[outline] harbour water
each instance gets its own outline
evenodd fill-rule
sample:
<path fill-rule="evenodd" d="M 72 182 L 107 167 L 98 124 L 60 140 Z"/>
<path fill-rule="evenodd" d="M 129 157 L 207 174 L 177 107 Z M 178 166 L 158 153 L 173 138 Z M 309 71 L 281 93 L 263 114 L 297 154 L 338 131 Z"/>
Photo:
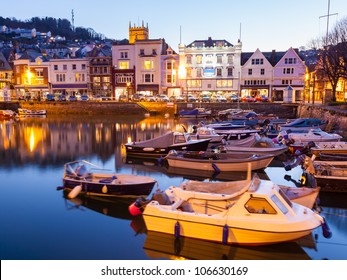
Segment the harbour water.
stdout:
<path fill-rule="evenodd" d="M 148 139 L 162 134 L 169 130 L 183 130 L 180 121 L 156 117 L 145 118 L 111 117 L 105 119 L 101 117 L 48 118 L 26 118 L 15 121 L 0 121 L 0 225 L 0 256 L 2 260 L 94 260 L 142 260 L 165 259 L 280 259 L 347 260 L 347 195 L 343 193 L 320 193 L 322 214 L 326 219 L 333 234 L 330 239 L 324 238 L 320 227 L 313 234 L 296 242 L 262 247 L 245 247 L 224 245 L 185 238 L 175 240 L 174 236 L 148 232 L 141 217 L 132 218 L 128 212 L 127 207 L 134 199 L 121 198 L 112 202 L 98 199 L 78 197 L 72 200 L 67 199 L 63 191 L 56 189 L 62 185 L 63 166 L 66 162 L 78 159 L 84 159 L 100 166 L 114 170 L 118 173 L 139 174 L 154 177 L 158 182 L 158 188 L 164 189 L 172 185 L 178 185 L 186 179 L 225 180 L 221 173 L 214 177 L 208 174 L 177 170 L 158 165 L 156 161 L 139 161 L 126 159 L 123 144 L 129 141 Z M 296 168 L 290 171 L 285 171 L 281 160 L 277 160 L 259 174 L 261 178 L 268 178 L 279 184 L 294 186 L 294 182 L 285 180 L 284 175 L 290 175 L 294 181 L 300 179 L 302 169 Z M 229 179 L 240 179 L 246 174 L 228 174 Z M 184 123 L 188 127 L 193 123 Z"/>

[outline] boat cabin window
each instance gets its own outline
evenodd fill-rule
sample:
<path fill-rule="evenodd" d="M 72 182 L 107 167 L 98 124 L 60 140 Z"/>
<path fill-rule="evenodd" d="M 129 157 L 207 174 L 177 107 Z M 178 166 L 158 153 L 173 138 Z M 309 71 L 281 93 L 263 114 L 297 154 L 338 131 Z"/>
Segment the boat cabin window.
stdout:
<path fill-rule="evenodd" d="M 186 141 L 186 139 L 184 135 L 182 134 L 183 135 L 179 134 L 181 135 L 175 135 L 174 142 L 176 144 L 181 143 L 185 143 Z"/>
<path fill-rule="evenodd" d="M 275 195 L 274 194 L 271 198 L 272 200 L 281 211 L 284 215 L 285 214 L 288 212 L 288 209 L 285 204 L 283 204 L 281 200 Z"/>
<path fill-rule="evenodd" d="M 251 197 L 246 203 L 245 206 L 246 210 L 250 213 L 269 214 L 277 214 L 276 210 L 272 207 L 270 203 L 264 198 L 255 197 Z"/>
<path fill-rule="evenodd" d="M 278 191 L 281 196 L 292 209 L 292 205 L 293 205 L 289 198 L 287 196 L 282 190 L 282 189 L 279 188 Z"/>

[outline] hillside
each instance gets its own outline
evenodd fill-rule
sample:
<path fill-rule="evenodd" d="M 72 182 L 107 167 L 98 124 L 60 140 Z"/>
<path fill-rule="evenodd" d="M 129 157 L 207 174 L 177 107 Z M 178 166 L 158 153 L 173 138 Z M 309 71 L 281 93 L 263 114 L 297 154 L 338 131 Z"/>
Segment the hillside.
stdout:
<path fill-rule="evenodd" d="M 35 28 L 37 32 L 43 32 L 45 33 L 50 31 L 53 37 L 59 35 L 66 38 L 68 40 L 80 39 L 85 40 L 95 40 L 104 38 L 104 35 L 96 32 L 91 28 L 77 27 L 73 30 L 73 28 L 69 20 L 65 19 L 58 19 L 50 17 L 41 18 L 37 17 L 34 17 L 28 20 L 22 21 L 15 18 L 4 18 L 0 16 L 0 27 L 5 26 L 8 28 L 15 29 L 19 28 L 22 29 L 31 29 Z M 9 34 L 0 34 L 0 40 L 4 40 L 11 39 L 17 35 L 13 32 Z"/>

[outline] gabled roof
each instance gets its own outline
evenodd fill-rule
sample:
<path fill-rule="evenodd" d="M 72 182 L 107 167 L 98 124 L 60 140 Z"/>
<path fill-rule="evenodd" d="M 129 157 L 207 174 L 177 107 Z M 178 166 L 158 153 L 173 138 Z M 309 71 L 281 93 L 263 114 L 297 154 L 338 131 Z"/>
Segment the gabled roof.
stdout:
<path fill-rule="evenodd" d="M 282 52 L 277 52 L 274 50 L 270 52 L 261 52 L 264 56 L 269 62 L 274 67 L 285 54 L 287 52 L 280 51 Z M 241 65 L 244 65 L 250 58 L 255 52 L 242 52 L 241 55 Z"/>
<path fill-rule="evenodd" d="M 0 53 L 0 71 L 11 71 L 12 69 L 10 65 L 6 59 L 3 53 L 1 51 Z"/>
<path fill-rule="evenodd" d="M 207 40 L 196 40 L 191 43 L 188 46 L 187 44 L 187 48 L 193 48 L 197 46 L 202 45 L 205 47 L 214 47 L 218 44 L 222 43 L 223 46 L 232 47 L 233 45 L 227 41 L 223 39 L 219 40 L 214 40 L 210 37 L 209 36 Z"/>

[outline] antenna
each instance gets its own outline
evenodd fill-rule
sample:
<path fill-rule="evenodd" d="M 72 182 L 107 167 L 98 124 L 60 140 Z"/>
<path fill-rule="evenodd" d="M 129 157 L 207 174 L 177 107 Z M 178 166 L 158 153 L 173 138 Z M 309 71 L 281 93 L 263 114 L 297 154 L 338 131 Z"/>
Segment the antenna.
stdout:
<path fill-rule="evenodd" d="M 240 22 L 239 35 L 239 42 L 241 42 L 241 22 Z"/>
<path fill-rule="evenodd" d="M 74 12 L 73 8 L 71 12 L 72 20 L 72 30 L 74 31 L 75 30 L 74 21 Z"/>
<path fill-rule="evenodd" d="M 182 42 L 182 35 L 181 24 L 180 27 L 180 45 Z"/>
<path fill-rule="evenodd" d="M 328 0 L 328 10 L 327 15 L 321 16 L 319 18 L 327 17 L 327 22 L 326 37 L 326 44 L 327 44 L 329 29 L 329 20 L 330 16 L 337 15 L 338 15 L 338 13 L 330 14 L 330 0 Z"/>

